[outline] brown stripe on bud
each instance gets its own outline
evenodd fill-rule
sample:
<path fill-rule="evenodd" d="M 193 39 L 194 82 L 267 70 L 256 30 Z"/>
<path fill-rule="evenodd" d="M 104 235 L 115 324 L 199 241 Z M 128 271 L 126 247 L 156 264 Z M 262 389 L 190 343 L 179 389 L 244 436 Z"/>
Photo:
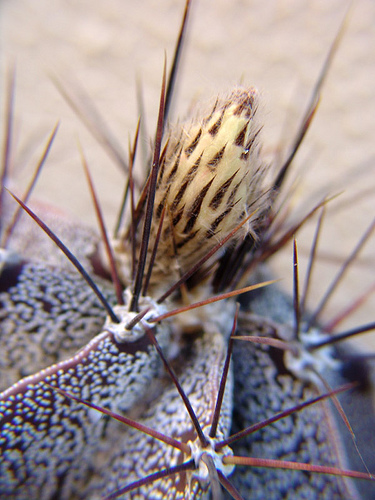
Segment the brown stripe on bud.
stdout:
<path fill-rule="evenodd" d="M 200 129 L 198 133 L 190 145 L 186 148 L 185 149 L 185 153 L 188 158 L 194 151 L 198 143 L 202 133 L 202 129 Z"/>
<path fill-rule="evenodd" d="M 201 191 L 198 196 L 189 210 L 187 214 L 188 220 L 185 227 L 183 231 L 184 234 L 188 234 L 192 230 L 199 215 L 203 201 L 214 179 L 211 179 Z"/>
<path fill-rule="evenodd" d="M 222 122 L 224 110 L 218 119 L 212 126 L 209 130 L 210 135 L 214 137 L 216 136 L 220 128 Z"/>
<path fill-rule="evenodd" d="M 209 207 L 215 210 L 219 207 L 224 196 L 231 184 L 234 178 L 237 175 L 238 171 L 238 169 L 230 178 L 221 185 L 211 200 Z M 234 192 L 235 195 L 235 190 L 232 190 L 231 197 Z M 237 186 L 238 187 L 239 183 Z"/>
<path fill-rule="evenodd" d="M 172 182 L 175 175 L 177 171 L 181 156 L 182 151 L 182 147 L 181 147 L 177 157 L 169 174 L 166 182 L 168 184 Z"/>
<path fill-rule="evenodd" d="M 217 152 L 213 158 L 209 161 L 207 163 L 208 168 L 212 171 L 214 171 L 222 159 L 223 157 L 226 145 L 224 145 L 219 152 Z"/>

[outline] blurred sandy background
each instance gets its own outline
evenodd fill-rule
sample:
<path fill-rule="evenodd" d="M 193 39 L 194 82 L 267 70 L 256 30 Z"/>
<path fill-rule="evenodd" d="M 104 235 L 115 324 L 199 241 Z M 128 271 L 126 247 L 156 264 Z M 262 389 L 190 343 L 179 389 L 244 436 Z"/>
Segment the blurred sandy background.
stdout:
<path fill-rule="evenodd" d="M 50 75 L 55 75 L 64 82 L 79 82 L 95 102 L 125 150 L 137 122 L 136 75 L 143 81 L 148 129 L 152 134 L 157 110 L 164 53 L 170 63 L 183 9 L 183 0 L 104 1 L 72 0 L 2 0 L 0 4 L 1 26 L 1 77 L 3 98 L 6 69 L 15 62 L 17 70 L 16 116 L 17 164 L 20 168 L 17 183 L 25 186 L 28 169 L 32 168 L 48 134 L 58 119 L 61 123 L 57 138 L 45 169 L 42 174 L 36 195 L 67 209 L 85 222 L 96 224 L 77 149 L 77 137 L 82 144 L 92 169 L 108 223 L 112 227 L 122 190 L 122 174 L 87 132 L 51 82 Z M 267 154 L 273 153 L 282 138 L 285 144 L 292 138 L 326 54 L 346 10 L 347 2 L 340 0 L 283 1 L 245 0 L 195 0 L 193 5 L 178 90 L 175 116 L 185 116 L 193 100 L 208 98 L 241 82 L 258 87 L 262 94 L 264 123 L 263 137 Z M 322 239 L 319 273 L 315 274 L 312 304 L 320 298 L 337 266 L 353 247 L 375 214 L 375 3 L 371 0 L 359 0 L 354 3 L 347 29 L 326 83 L 320 108 L 297 159 L 297 164 L 307 169 L 303 187 L 305 193 L 317 192 L 328 183 L 335 183 L 332 192 L 342 191 L 345 180 L 345 192 L 336 203 L 347 208 L 327 217 Z M 329 319 L 375 281 L 375 239 L 373 237 L 325 313 Z M 289 287 L 292 270 L 291 252 L 287 251 L 272 263 L 276 272 Z M 374 320 L 375 295 L 345 326 Z M 297 237 L 302 261 L 307 253 L 313 228 L 312 223 L 309 228 Z M 372 191 L 353 203 L 355 194 L 366 188 Z M 368 334 L 362 340 L 368 342 L 375 334 Z M 348 181 L 346 176 L 355 169 L 355 173 Z"/>

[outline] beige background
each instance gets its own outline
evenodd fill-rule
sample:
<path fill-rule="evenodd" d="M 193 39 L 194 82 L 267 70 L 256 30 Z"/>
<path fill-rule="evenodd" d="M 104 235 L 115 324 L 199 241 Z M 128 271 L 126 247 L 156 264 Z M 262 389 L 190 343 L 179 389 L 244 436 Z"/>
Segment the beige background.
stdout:
<path fill-rule="evenodd" d="M 183 0 L 104 1 L 72 0 L 1 0 L 1 77 L 3 97 L 5 69 L 15 62 L 17 69 L 16 115 L 17 156 L 13 159 L 20 168 L 16 183 L 23 186 L 27 181 L 27 168 L 32 167 L 45 139 L 56 121 L 60 120 L 60 130 L 38 188 L 36 195 L 68 210 L 83 221 L 96 224 L 77 151 L 77 137 L 81 142 L 90 163 L 109 224 L 113 224 L 122 188 L 122 177 L 118 169 L 85 130 L 51 82 L 50 75 L 55 75 L 69 86 L 69 82 L 79 82 L 94 100 L 125 150 L 137 120 L 136 75 L 143 81 L 149 133 L 153 130 L 157 108 L 164 53 L 170 62 L 183 8 Z M 195 99 L 208 98 L 241 82 L 257 86 L 262 91 L 265 152 L 272 155 L 282 136 L 285 145 L 293 136 L 315 80 L 345 12 L 347 3 L 341 0 L 282 1 L 246 0 L 195 0 L 193 7 L 178 94 L 176 116 L 184 116 Z M 307 169 L 302 191 L 306 197 L 333 182 L 332 192 L 346 191 L 335 204 L 347 207 L 327 218 L 322 240 L 322 252 L 311 305 L 319 299 L 338 263 L 348 254 L 375 214 L 375 92 L 375 1 L 357 0 L 352 8 L 347 29 L 325 86 L 320 109 L 296 162 Z M 328 318 L 375 281 L 375 242 L 373 237 L 326 312 Z M 291 272 L 291 254 L 288 250 L 273 263 L 277 275 L 283 278 L 287 288 Z M 375 294 L 346 326 L 374 320 Z M 301 258 L 307 253 L 310 241 L 306 232 L 298 236 Z M 359 189 L 371 192 L 353 202 Z M 367 343 L 375 334 L 370 334 L 362 339 Z M 348 171 L 356 173 L 348 179 Z"/>

